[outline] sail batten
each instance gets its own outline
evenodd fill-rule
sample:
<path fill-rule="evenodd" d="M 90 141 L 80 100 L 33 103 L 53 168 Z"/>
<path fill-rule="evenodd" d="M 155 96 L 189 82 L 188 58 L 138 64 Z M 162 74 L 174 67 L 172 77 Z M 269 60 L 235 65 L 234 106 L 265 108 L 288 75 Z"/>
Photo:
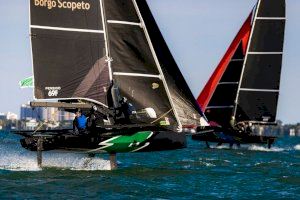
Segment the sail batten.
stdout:
<path fill-rule="evenodd" d="M 144 78 L 149 77 L 161 79 L 161 76 L 159 75 L 151 74 L 147 74 L 131 73 L 115 72 L 114 71 L 113 75 L 118 76 L 129 76 L 138 77 L 136 76 L 141 77 L 146 77 Z"/>
<path fill-rule="evenodd" d="M 56 27 L 46 26 L 42 26 L 32 25 L 29 27 L 37 29 L 56 30 L 65 31 L 80 32 L 95 33 L 99 33 L 103 34 L 104 32 L 104 30 L 100 30 L 84 29 L 68 28 Z"/>
<path fill-rule="evenodd" d="M 286 18 L 284 17 L 258 17 L 255 19 L 260 20 L 286 20 Z"/>
<path fill-rule="evenodd" d="M 240 88 L 241 91 L 247 91 L 262 92 L 279 92 L 279 90 L 264 89 L 252 88 Z"/>
<path fill-rule="evenodd" d="M 265 55 L 274 55 L 279 54 L 280 55 L 284 53 L 282 52 L 248 52 L 248 54 L 255 54 L 253 55 L 257 54 L 260 55 L 258 54 Z"/>
<path fill-rule="evenodd" d="M 142 24 L 140 23 L 125 21 L 111 20 L 107 20 L 107 23 L 112 24 L 120 24 L 129 25 L 142 26 Z"/>

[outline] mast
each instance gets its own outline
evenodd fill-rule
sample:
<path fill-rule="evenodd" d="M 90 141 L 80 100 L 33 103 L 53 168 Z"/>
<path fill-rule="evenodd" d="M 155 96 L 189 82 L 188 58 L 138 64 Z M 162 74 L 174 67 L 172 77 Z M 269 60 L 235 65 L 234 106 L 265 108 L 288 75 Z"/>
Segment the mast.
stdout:
<path fill-rule="evenodd" d="M 280 77 L 282 60 L 285 20 L 285 0 L 270 1 L 266 0 L 259 0 L 257 6 L 254 16 L 253 25 L 241 75 L 238 88 L 233 115 L 237 121 L 250 121 L 256 123 L 274 123 L 276 118 L 277 107 L 280 83 Z"/>
<path fill-rule="evenodd" d="M 106 21 L 107 21 L 105 12 L 104 7 L 105 9 L 104 0 L 98 0 L 100 1 L 102 20 L 104 32 L 105 43 L 106 53 L 107 60 L 106 61 L 108 62 L 109 74 L 109 78 L 111 82 L 112 80 L 112 73 L 111 64 L 112 60 L 110 55 L 110 51 L 108 35 L 107 26 Z"/>

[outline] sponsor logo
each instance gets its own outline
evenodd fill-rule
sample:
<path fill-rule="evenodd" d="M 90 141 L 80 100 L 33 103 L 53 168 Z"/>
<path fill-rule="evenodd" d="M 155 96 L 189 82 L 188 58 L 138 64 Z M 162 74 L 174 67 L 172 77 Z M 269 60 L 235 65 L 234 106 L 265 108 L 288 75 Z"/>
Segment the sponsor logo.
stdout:
<path fill-rule="evenodd" d="M 60 0 L 34 0 L 34 6 L 39 7 L 44 7 L 50 10 L 54 8 L 63 9 L 68 9 L 73 11 L 80 10 L 90 10 L 91 6 L 91 4 L 83 1 L 79 2 L 66 1 Z"/>
<path fill-rule="evenodd" d="M 152 89 L 154 90 L 159 88 L 161 86 L 157 83 L 152 83 Z"/>
<path fill-rule="evenodd" d="M 271 118 L 270 116 L 262 116 L 263 123 L 264 122 L 269 122 Z"/>
<path fill-rule="evenodd" d="M 61 89 L 61 87 L 45 87 L 45 90 L 48 91 L 48 97 L 57 97 L 59 93 L 59 92 Z"/>

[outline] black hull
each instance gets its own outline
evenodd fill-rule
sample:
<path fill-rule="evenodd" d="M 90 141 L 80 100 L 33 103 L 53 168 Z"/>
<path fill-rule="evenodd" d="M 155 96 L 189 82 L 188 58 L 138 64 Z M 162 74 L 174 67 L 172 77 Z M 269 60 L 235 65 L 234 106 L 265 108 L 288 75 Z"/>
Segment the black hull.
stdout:
<path fill-rule="evenodd" d="M 238 145 L 243 144 L 257 144 L 266 145 L 270 148 L 273 143 L 275 142 L 276 138 L 277 137 L 271 136 L 264 136 L 249 134 L 243 133 L 237 132 L 239 131 L 229 130 L 220 129 L 216 128 L 218 129 L 213 129 L 203 130 L 198 132 L 194 135 L 192 135 L 192 139 L 200 141 L 216 143 L 221 144 L 226 143 L 231 145 L 236 144 Z"/>
<path fill-rule="evenodd" d="M 120 147 L 112 148 L 107 145 L 107 148 L 104 146 L 110 142 L 106 142 L 118 137 L 121 137 L 125 135 L 118 135 L 114 134 L 110 135 L 105 134 L 101 135 L 75 135 L 70 131 L 66 131 L 62 134 L 47 134 L 45 133 L 37 135 L 29 136 L 29 135 L 24 138 L 20 140 L 22 147 L 32 151 L 37 151 L 38 141 L 42 137 L 42 151 L 55 150 L 59 149 L 63 150 L 82 151 L 96 153 L 101 153 L 105 152 L 112 153 L 140 152 L 161 151 L 170 150 L 181 149 L 186 147 L 186 135 L 177 133 L 170 131 L 151 131 L 151 137 L 145 139 L 145 141 L 139 142 L 131 141 L 125 142 L 121 144 L 116 144 Z M 126 136 L 130 137 L 137 133 L 135 132 L 131 134 L 126 132 Z M 125 148 L 132 145 L 136 145 L 136 148 Z"/>

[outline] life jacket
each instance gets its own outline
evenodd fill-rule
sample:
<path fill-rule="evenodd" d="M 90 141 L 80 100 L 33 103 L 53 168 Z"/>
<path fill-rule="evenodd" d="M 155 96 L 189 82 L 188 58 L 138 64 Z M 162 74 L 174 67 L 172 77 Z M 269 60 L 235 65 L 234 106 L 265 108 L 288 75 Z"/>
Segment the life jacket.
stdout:
<path fill-rule="evenodd" d="M 77 128 L 80 129 L 86 129 L 87 119 L 85 116 L 86 115 L 82 115 L 79 117 L 77 117 Z"/>

